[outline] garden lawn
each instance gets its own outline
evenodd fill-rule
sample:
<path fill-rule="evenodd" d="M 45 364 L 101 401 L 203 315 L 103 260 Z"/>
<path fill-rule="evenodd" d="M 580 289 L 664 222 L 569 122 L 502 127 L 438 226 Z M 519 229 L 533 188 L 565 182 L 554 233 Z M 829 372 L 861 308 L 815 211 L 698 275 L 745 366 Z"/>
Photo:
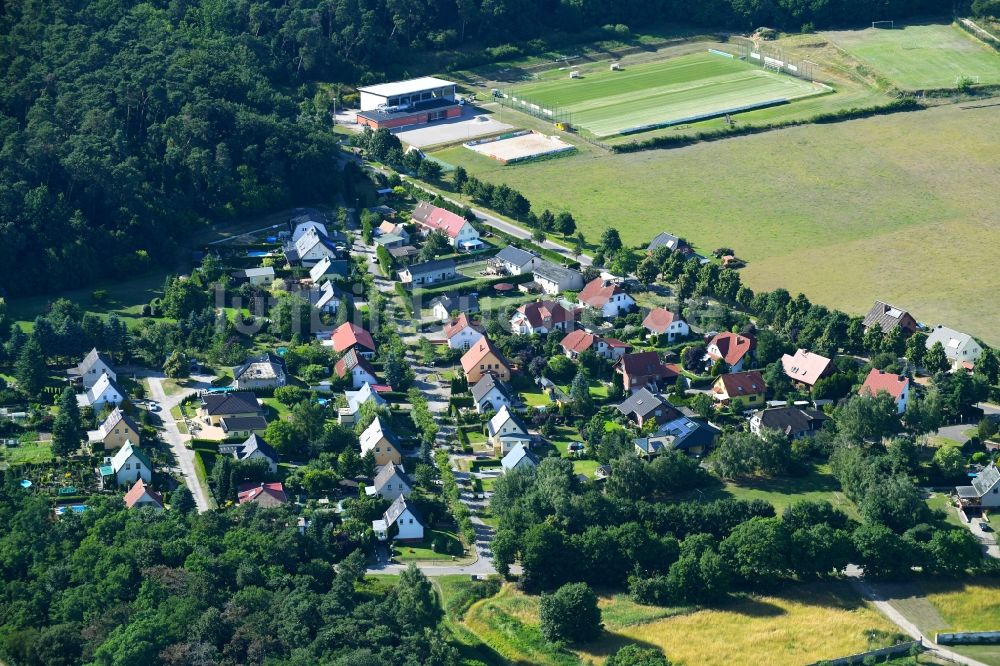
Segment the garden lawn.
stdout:
<path fill-rule="evenodd" d="M 860 518 L 855 505 L 843 494 L 839 483 L 830 471 L 828 465 L 817 465 L 807 475 L 799 477 L 788 476 L 754 479 L 742 479 L 737 482 L 728 482 L 716 488 L 691 494 L 691 498 L 714 499 L 731 498 L 747 500 L 763 499 L 773 505 L 779 514 L 788 506 L 795 502 L 804 500 L 817 501 L 827 501 L 854 519 Z"/>
<path fill-rule="evenodd" d="M 945 323 L 996 344 L 1000 343 L 1000 309 L 990 307 L 995 301 L 994 285 L 988 280 L 966 280 L 960 298 L 954 297 L 953 276 L 979 274 L 983 266 L 1000 265 L 1000 188 L 982 187 L 983 183 L 1000 182 L 1000 117 L 995 108 L 944 107 L 834 124 L 804 126 L 675 149 L 615 155 L 579 142 L 577 156 L 506 166 L 461 147 L 438 152 L 443 159 L 465 167 L 471 175 L 496 183 L 503 182 L 525 194 L 536 210 L 570 208 L 582 232 L 593 242 L 613 219 L 626 245 L 645 245 L 662 229 L 685 237 L 704 252 L 727 245 L 749 264 L 740 275 L 755 291 L 782 288 L 804 293 L 814 301 L 859 316 L 878 298 L 906 308 L 923 321 Z M 948 243 L 928 243 L 927 238 L 949 238 Z"/>
<path fill-rule="evenodd" d="M 599 461 L 587 459 L 575 459 L 573 462 L 573 470 L 575 474 L 581 474 L 592 480 L 595 474 L 594 473 L 600 464 Z"/>
<path fill-rule="evenodd" d="M 50 441 L 37 441 L 35 442 L 23 442 L 15 447 L 0 447 L 0 460 L 8 465 L 33 464 L 50 462 L 53 458 L 53 455 Z"/>
<path fill-rule="evenodd" d="M 430 529 L 426 529 L 425 538 L 422 542 L 411 544 L 402 543 L 393 545 L 394 559 L 404 563 L 422 561 L 452 561 L 452 552 L 461 553 L 461 544 L 457 536 L 453 533 Z M 434 540 L 441 535 L 449 542 L 448 553 L 435 552 L 432 547 Z"/>
<path fill-rule="evenodd" d="M 868 29 L 823 33 L 827 38 L 901 88 L 910 89 L 956 88 L 959 77 L 978 77 L 981 84 L 1000 84 L 1000 54 L 955 25 L 947 24 L 904 25 L 893 29 Z"/>

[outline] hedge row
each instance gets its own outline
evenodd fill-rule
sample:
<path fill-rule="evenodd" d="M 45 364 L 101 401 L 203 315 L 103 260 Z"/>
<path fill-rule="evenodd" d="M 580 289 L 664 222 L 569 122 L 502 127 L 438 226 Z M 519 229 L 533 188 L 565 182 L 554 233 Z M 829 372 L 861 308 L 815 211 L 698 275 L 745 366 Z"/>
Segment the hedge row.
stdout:
<path fill-rule="evenodd" d="M 412 298 L 420 298 L 427 302 L 434 297 L 446 293 L 458 295 L 463 295 L 480 291 L 501 283 L 520 284 L 529 282 L 534 278 L 530 273 L 514 276 L 507 276 L 485 279 L 475 279 L 470 281 L 428 289 L 415 289 L 412 293 Z"/>
<path fill-rule="evenodd" d="M 611 150 L 615 153 L 628 153 L 654 149 L 677 148 L 701 142 L 714 141 L 739 136 L 756 134 L 782 128 L 810 124 L 824 124 L 890 114 L 920 110 L 924 108 L 914 97 L 905 97 L 893 101 L 886 105 L 854 108 L 819 114 L 805 119 L 785 121 L 760 125 L 745 125 L 733 128 L 700 131 L 692 135 L 655 137 L 641 141 L 612 145 Z"/>

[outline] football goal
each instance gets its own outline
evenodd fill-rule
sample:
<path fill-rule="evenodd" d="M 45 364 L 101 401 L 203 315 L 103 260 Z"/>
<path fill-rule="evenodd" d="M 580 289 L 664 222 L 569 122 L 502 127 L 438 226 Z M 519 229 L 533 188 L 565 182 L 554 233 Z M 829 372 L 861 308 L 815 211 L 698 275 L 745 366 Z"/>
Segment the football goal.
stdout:
<path fill-rule="evenodd" d="M 894 20 L 883 20 L 881 21 L 872 21 L 872 28 L 879 29 L 894 29 Z"/>

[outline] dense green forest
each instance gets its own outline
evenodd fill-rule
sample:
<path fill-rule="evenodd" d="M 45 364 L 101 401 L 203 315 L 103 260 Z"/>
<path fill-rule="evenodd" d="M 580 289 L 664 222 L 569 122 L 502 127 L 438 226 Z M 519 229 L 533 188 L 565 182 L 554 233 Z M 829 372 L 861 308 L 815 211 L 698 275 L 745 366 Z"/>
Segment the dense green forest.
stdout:
<path fill-rule="evenodd" d="M 176 259 L 179 239 L 201 224 L 317 199 L 330 200 L 353 180 L 334 168 L 335 148 L 326 111 L 331 102 L 316 81 L 357 83 L 422 72 L 432 67 L 475 63 L 503 51 L 484 47 L 515 43 L 528 51 L 585 38 L 604 25 L 675 25 L 746 29 L 759 25 L 793 28 L 869 22 L 873 18 L 894 18 L 940 10 L 937 0 L 655 0 L 651 2 L 588 0 L 273 0 L 264 2 L 212 0 L 105 0 L 60 2 L 0 2 L 0 141 L 0 295 L 13 296 L 45 292 L 135 273 Z M 444 52 L 446 58 L 422 59 L 429 52 Z"/>
<path fill-rule="evenodd" d="M 0 649 L 16 663 L 52 666 L 85 662 L 97 665 L 158 664 L 325 664 L 366 666 L 380 664 L 446 666 L 457 663 L 457 655 L 434 629 L 443 614 L 429 581 L 415 570 L 402 574 L 392 593 L 363 582 L 365 561 L 358 551 L 333 568 L 333 522 L 318 515 L 302 534 L 295 527 L 295 516 L 284 510 L 258 511 L 254 506 L 223 514 L 128 511 L 117 497 L 93 502 L 89 512 L 52 522 L 49 501 L 24 493 L 10 474 L 0 489 L 0 524 L 6 526 L 0 540 L 0 571 L 3 575 Z"/>

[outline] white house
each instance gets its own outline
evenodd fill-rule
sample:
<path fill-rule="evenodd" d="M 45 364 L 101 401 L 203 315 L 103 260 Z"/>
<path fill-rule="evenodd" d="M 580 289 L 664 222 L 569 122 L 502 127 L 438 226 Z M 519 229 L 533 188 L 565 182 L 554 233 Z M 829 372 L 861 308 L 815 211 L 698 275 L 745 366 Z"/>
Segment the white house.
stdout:
<path fill-rule="evenodd" d="M 245 269 L 244 273 L 246 278 L 251 285 L 258 286 L 269 286 L 274 282 L 275 276 L 275 272 L 273 267 L 267 266 L 268 267 L 251 268 Z"/>
<path fill-rule="evenodd" d="M 479 233 L 469 222 L 459 215 L 433 205 L 428 202 L 421 202 L 415 208 L 411 215 L 412 220 L 426 233 L 439 231 L 445 234 L 453 248 L 457 250 L 473 250 L 483 246 Z"/>
<path fill-rule="evenodd" d="M 371 365 L 357 350 L 352 348 L 347 351 L 342 358 L 336 362 L 334 370 L 336 376 L 341 377 L 349 374 L 351 378 L 351 384 L 353 389 L 359 389 L 366 384 L 374 385 L 379 383 L 374 369 Z"/>
<path fill-rule="evenodd" d="M 470 322 L 466 314 L 462 312 L 457 318 L 444 327 L 444 331 L 447 342 L 449 348 L 453 349 L 468 350 L 477 342 L 482 339 L 484 334 L 481 328 Z"/>
<path fill-rule="evenodd" d="M 305 293 L 311 305 L 322 312 L 333 314 L 337 312 L 340 306 L 342 301 L 340 292 L 334 287 L 333 283 L 329 281 L 324 281 L 318 288 L 314 287 Z"/>
<path fill-rule="evenodd" d="M 510 245 L 501 250 L 490 262 L 494 265 L 502 269 L 506 274 L 513 275 L 519 275 L 532 273 L 537 264 L 542 261 L 537 255 Z"/>
<path fill-rule="evenodd" d="M 339 419 L 341 423 L 353 423 L 362 405 L 370 401 L 377 406 L 385 406 L 389 403 L 372 388 L 372 384 L 366 381 L 359 390 L 351 391 L 345 391 L 345 396 L 347 403 L 347 407 L 341 409 Z"/>
<path fill-rule="evenodd" d="M 78 403 L 82 406 L 91 406 L 96 412 L 101 410 L 107 405 L 115 406 L 120 405 L 128 399 L 125 393 L 106 372 L 93 385 L 86 393 L 77 396 Z"/>
<path fill-rule="evenodd" d="M 514 406 L 515 400 L 514 395 L 508 386 L 491 373 L 485 373 L 480 380 L 470 388 L 476 409 L 478 413 L 510 408 Z"/>
<path fill-rule="evenodd" d="M 455 280 L 457 276 L 454 259 L 439 259 L 407 266 L 397 272 L 400 282 L 411 287 L 422 285 L 433 285 Z"/>
<path fill-rule="evenodd" d="M 421 541 L 424 537 L 424 527 L 413 507 L 408 504 L 405 496 L 399 495 L 385 512 L 382 519 L 373 521 L 372 527 L 379 541 L 385 541 L 389 539 L 390 530 L 395 526 L 396 530 L 393 540 L 406 541 Z"/>
<path fill-rule="evenodd" d="M 293 242 L 297 241 L 305 234 L 312 230 L 324 236 L 328 236 L 328 230 L 324 223 L 313 220 L 308 220 L 306 221 L 300 222 L 295 226 L 291 236 Z"/>
<path fill-rule="evenodd" d="M 109 358 L 95 348 L 93 348 L 76 367 L 67 370 L 67 374 L 73 381 L 80 380 L 85 391 L 93 387 L 96 382 L 106 373 L 115 382 L 117 376 Z"/>
<path fill-rule="evenodd" d="M 677 314 L 663 308 L 655 308 L 648 313 L 642 324 L 649 334 L 659 336 L 666 335 L 668 341 L 672 342 L 677 339 L 687 337 L 690 333 L 690 327 L 680 314 Z"/>
<path fill-rule="evenodd" d="M 533 280 L 546 295 L 557 295 L 563 292 L 580 290 L 583 286 L 583 275 L 578 271 L 543 260 L 538 260 L 533 270 Z"/>
<path fill-rule="evenodd" d="M 152 465 L 145 453 L 133 446 L 131 442 L 127 442 L 113 457 L 105 460 L 105 464 L 110 466 L 119 486 L 130 486 L 140 479 L 147 483 L 151 482 Z"/>
<path fill-rule="evenodd" d="M 429 304 L 435 319 L 444 322 L 451 320 L 451 313 L 455 311 L 465 314 L 474 314 L 479 312 L 478 295 L 472 294 L 458 296 L 447 294 L 435 297 Z"/>
<path fill-rule="evenodd" d="M 408 497 L 412 490 L 412 482 L 401 465 L 390 462 L 380 468 L 374 479 L 372 486 L 366 486 L 365 491 L 368 496 L 378 496 L 390 500 L 394 500 L 401 496 Z"/>
<path fill-rule="evenodd" d="M 884 372 L 873 367 L 859 391 L 859 395 L 875 396 L 882 392 L 889 394 L 897 406 L 897 414 L 904 414 L 910 393 L 910 383 L 908 377 Z"/>
<path fill-rule="evenodd" d="M 944 326 L 939 325 L 930 332 L 926 341 L 926 346 L 929 350 L 934 344 L 940 342 L 949 361 L 954 369 L 963 367 L 971 369 L 981 355 L 983 350 L 976 340 L 969 335 Z"/>
<path fill-rule="evenodd" d="M 335 244 L 325 233 L 321 233 L 316 227 L 312 225 L 298 239 L 293 242 L 294 257 L 305 267 L 311 267 L 325 257 L 335 259 L 338 253 Z"/>
<path fill-rule="evenodd" d="M 983 508 L 990 509 L 1000 506 L 1000 471 L 992 462 L 974 477 L 970 486 L 957 486 L 956 490 L 962 509 L 972 513 L 979 513 Z"/>
<path fill-rule="evenodd" d="M 502 458 L 501 463 L 502 468 L 505 473 L 521 468 L 536 467 L 539 462 L 538 458 L 522 444 L 518 443 Z"/>
<path fill-rule="evenodd" d="M 608 319 L 614 318 L 627 313 L 635 307 L 635 301 L 618 283 L 599 277 L 586 284 L 579 294 L 579 302 L 587 307 L 600 311 L 603 318 Z"/>
<path fill-rule="evenodd" d="M 502 405 L 499 410 L 490 420 L 487 425 L 488 434 L 496 455 L 505 456 L 516 444 L 522 444 L 526 447 L 531 445 L 527 427 L 521 419 L 510 411 L 506 405 Z"/>

